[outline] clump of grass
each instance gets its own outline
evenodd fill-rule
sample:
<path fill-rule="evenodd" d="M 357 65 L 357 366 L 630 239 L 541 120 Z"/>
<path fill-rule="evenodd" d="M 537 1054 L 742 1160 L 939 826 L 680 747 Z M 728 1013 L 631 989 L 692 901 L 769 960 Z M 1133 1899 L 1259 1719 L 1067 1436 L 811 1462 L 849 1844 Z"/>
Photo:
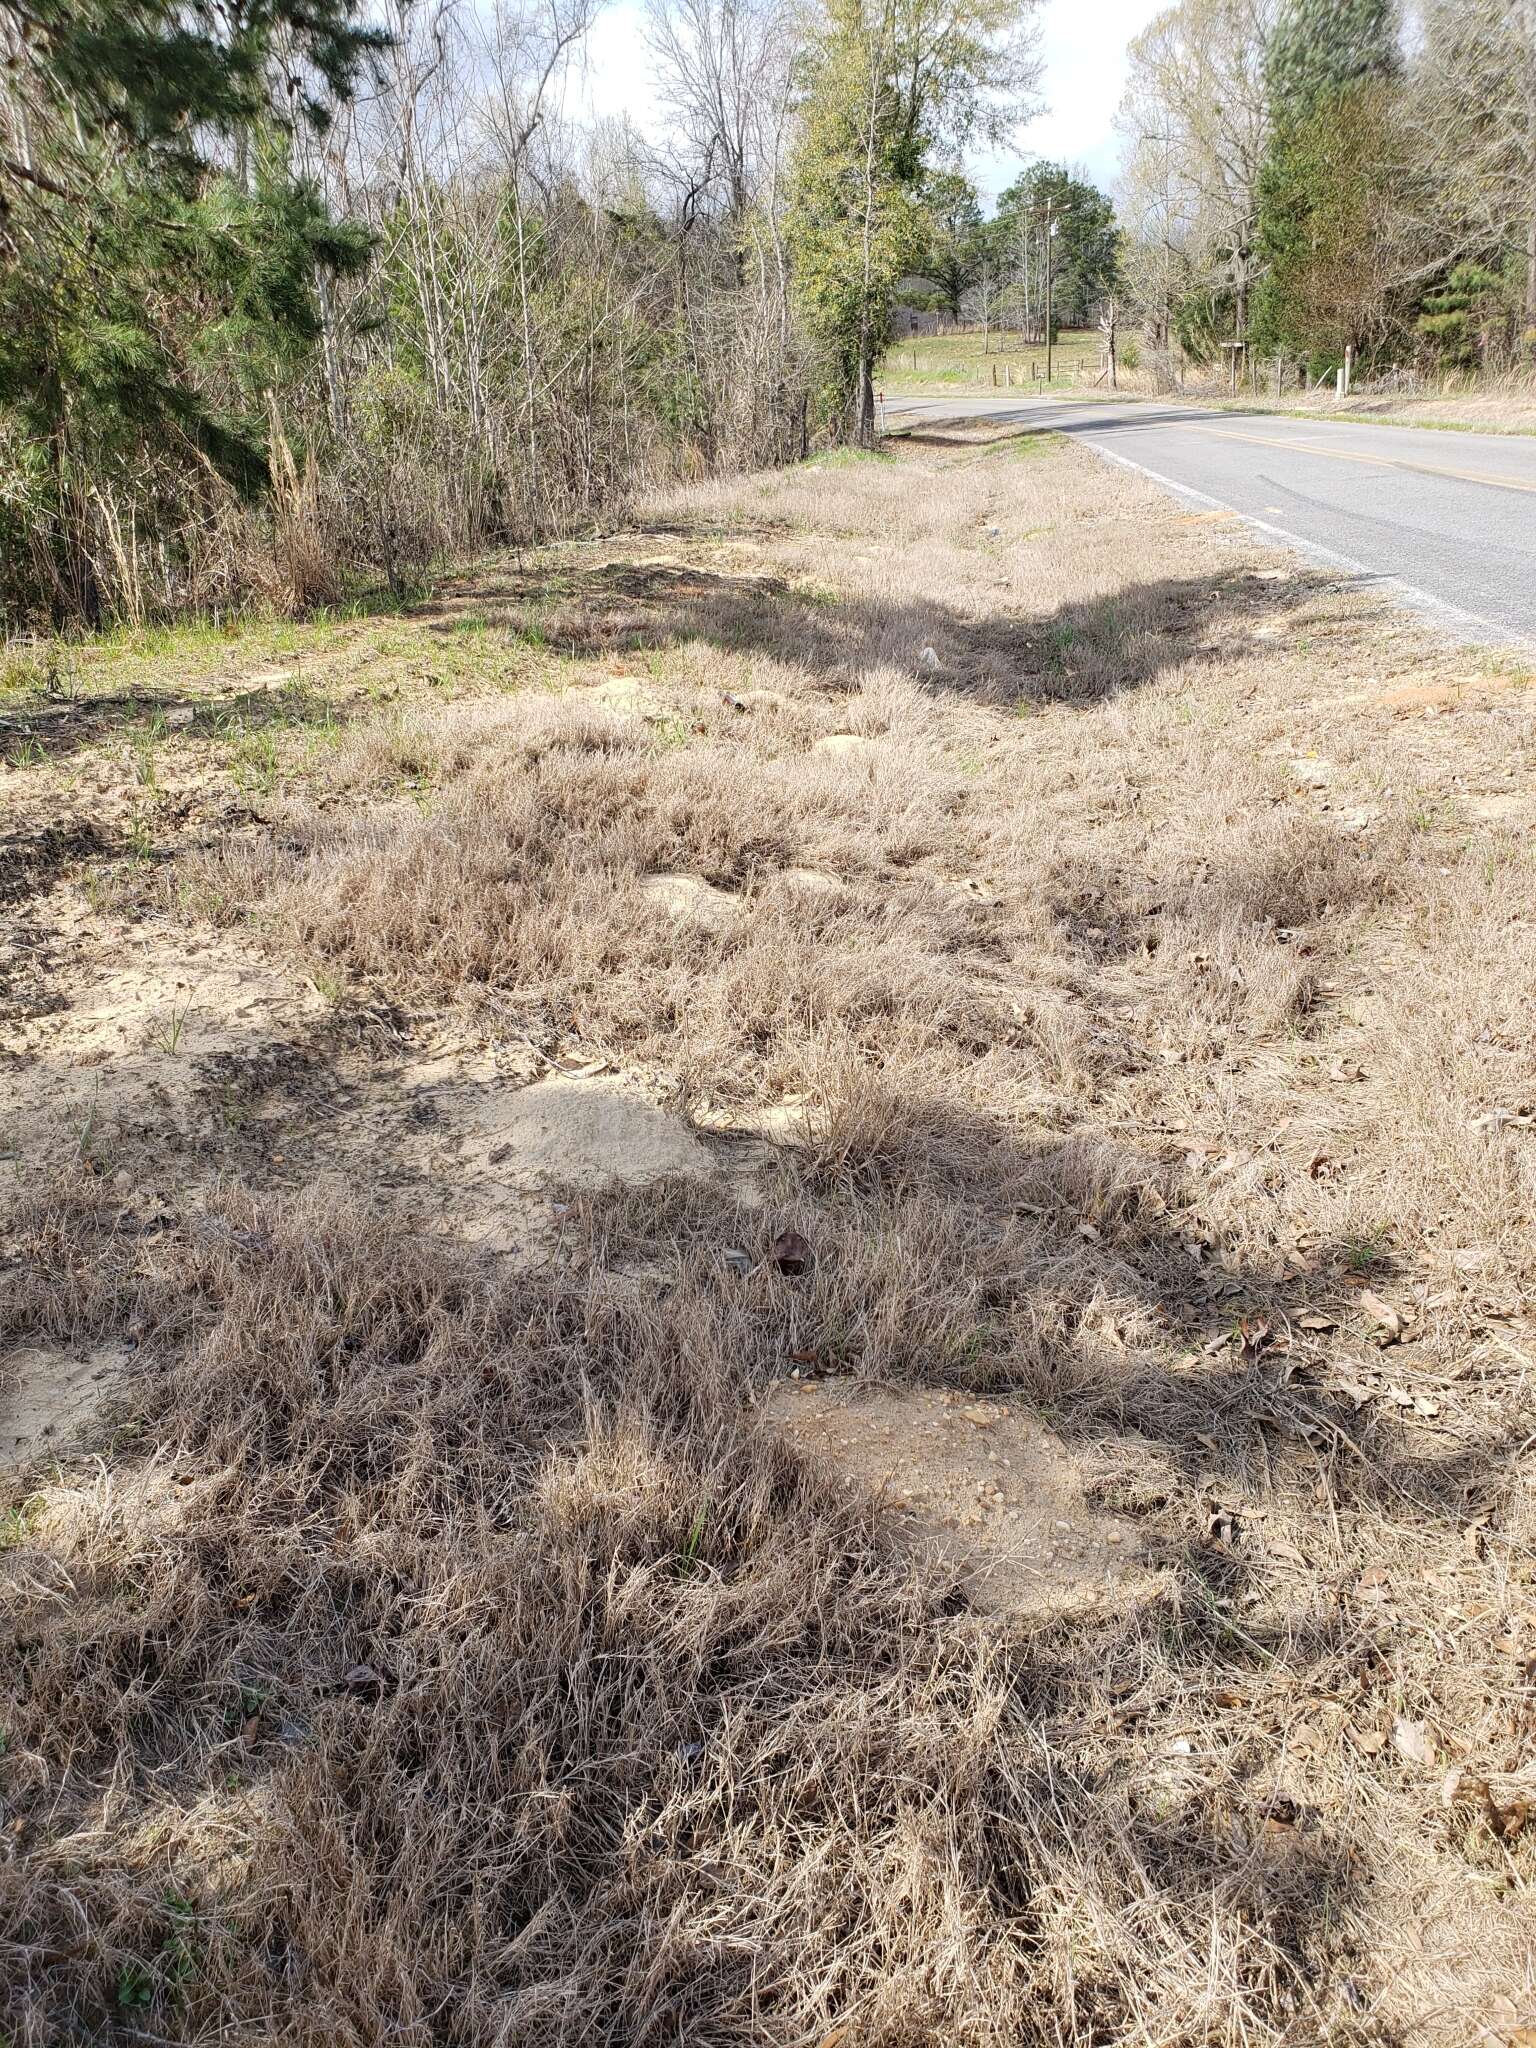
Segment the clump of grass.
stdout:
<path fill-rule="evenodd" d="M 509 1276 L 389 1220 L 401 1183 L 373 1113 L 393 1070 L 371 1067 L 364 1122 L 336 1092 L 286 1091 L 283 1118 L 360 1182 L 359 1201 L 186 1190 L 258 1098 L 226 1080 L 186 1154 L 158 1152 L 152 1217 L 110 1183 L 143 1134 L 114 1094 L 70 1136 L 81 1177 L 31 1190 L 0 1229 L 0 1342 L 132 1341 L 134 1425 L 106 1462 L 27 1477 L 0 1615 L 6 1796 L 22 1826 L 0 1871 L 0 2001 L 34 2040 L 118 2032 L 193 2043 L 238 2029 L 318 2045 L 394 2032 L 476 2042 L 1243 2044 L 1451 2042 L 1531 1981 L 1523 1902 L 1536 1838 L 1448 1780 L 1447 1757 L 1507 1817 L 1533 1797 L 1524 1760 L 1531 1428 L 1518 1306 L 1533 1289 L 1529 860 L 1516 838 L 1414 828 L 1372 741 L 1350 746 L 1358 674 L 1422 656 L 1416 638 L 1377 636 L 1366 599 L 1317 601 L 1317 663 L 1282 599 L 1127 479 L 1057 446 L 1009 476 L 1009 527 L 1036 534 L 1023 561 L 973 544 L 999 483 L 974 433 L 942 455 L 780 473 L 672 500 L 698 561 L 583 564 L 574 544 L 540 589 L 566 692 L 501 700 L 465 645 L 483 699 L 352 726 L 280 822 L 177 847 L 172 805 L 155 811 L 166 903 L 260 928 L 334 1001 L 353 988 L 391 1008 L 390 1042 L 460 1006 L 484 1036 L 622 1061 L 755 1163 L 750 1200 L 723 1177 L 582 1198 L 546 1267 Z M 1095 1498 L 1143 1521 L 1163 1577 L 1141 1605 L 1040 1625 L 981 1622 L 945 1575 L 898 1562 L 877 1506 L 796 1463 L 764 1419 L 764 1392 L 798 1356 L 864 1380 L 1004 1394 L 1066 1436 Z M 591 702 L 597 656 L 662 682 L 627 714 Z M 1457 1931 L 1454 1986 L 1399 1930 L 1427 1918 Z M 758 1257 L 787 1225 L 815 1247 L 798 1277 Z M 1461 712 L 1448 763 L 1510 744 Z M 763 553 L 771 578 L 720 566 L 718 538 Z M 1305 793 L 1275 759 L 1329 761 Z M 766 1108 L 781 1148 L 737 1148 Z M 655 712 L 687 725 L 687 746 L 656 745 Z M 810 561 L 837 603 L 797 597 Z"/>
<path fill-rule="evenodd" d="M 906 2013 L 969 2014 L 999 2043 L 1020 2011 L 1019 1944 L 986 1901 L 984 1809 L 961 1791 L 996 1745 L 1000 1673 L 963 1628 L 941 1626 L 878 1554 L 873 1528 L 753 1432 L 712 1363 L 685 1358 L 622 1287 L 604 1296 L 585 1339 L 558 1289 L 485 1289 L 462 1262 L 384 1240 L 362 1220 L 306 1205 L 287 1216 L 237 1203 L 214 1212 L 164 1272 L 105 1262 L 86 1314 L 109 1320 L 130 1299 L 157 1361 L 148 1419 L 182 1445 L 184 1490 L 151 1463 L 127 1506 L 91 1489 L 56 1492 L 26 1562 L 69 1561 L 81 1597 L 46 1623 L 28 1600 L 10 1608 L 8 1720 L 25 1776 L 50 1757 L 67 1775 L 38 1816 L 38 1848 L 63 1885 L 4 1866 L 7 2010 L 33 2037 L 62 2026 L 106 2026 L 124 2006 L 188 2040 L 228 2011 L 321 2039 L 400 2014 L 452 2011 L 471 2035 L 514 2016 L 545 2039 L 586 2040 L 648 2007 L 721 2041 Z M 246 1869 L 205 1949 L 165 1923 L 164 1883 L 205 1914 L 214 1904 L 197 1844 L 212 1827 Z M 233 1684 L 262 1698 L 234 1752 L 266 1788 L 256 1803 L 228 1793 L 230 1739 L 206 1703 Z M 35 1223 L 55 1258 L 93 1243 L 104 1219 L 89 1200 Z M 155 1709 L 124 1714 L 119 1689 L 136 1669 Z M 150 1864 L 132 1850 L 160 1814 L 171 1830 Z M 83 1827 L 84 1807 L 111 1780 L 110 1822 Z M 856 1953 L 844 1944 L 851 1887 L 865 1931 Z M 1011 1797 L 1003 1774 L 988 1808 L 1003 1825 Z M 960 1893 L 946 1839 L 965 1834 Z M 485 1826 L 488 1794 L 509 1825 Z M 68 1961 L 49 1959 L 67 1923 Z M 483 1911 L 458 1910 L 467 1883 Z"/>
<path fill-rule="evenodd" d="M 714 1219 L 693 1196 L 591 1212 L 589 1248 L 644 1245 L 675 1267 L 670 1287 L 625 1277 L 626 1265 L 502 1281 L 325 1198 L 264 1205 L 229 1191 L 158 1251 L 121 1238 L 101 1190 L 87 1184 L 26 1208 L 7 1225 L 30 1273 L 0 1328 L 139 1333 L 139 1451 L 52 1485 L 20 1551 L 5 1620 L 5 1721 L 27 1852 L 0 1865 L 4 1997 L 24 2040 L 130 2023 L 190 2043 L 230 2020 L 318 2042 L 431 2018 L 466 2038 L 822 2040 L 842 2026 L 875 2041 L 1088 2041 L 1150 2007 L 1168 2036 L 1255 2024 L 1320 1982 L 1351 1910 L 1348 1856 L 1319 1839 L 1290 1868 L 1258 1856 L 1268 1797 L 1131 1764 L 1095 1733 L 1097 1686 L 1131 1687 L 1164 1740 L 1190 1723 L 1187 1659 L 1222 1640 L 1197 1620 L 1064 1626 L 1010 1650 L 884 1549 L 874 1508 L 800 1466 L 744 1403 L 781 1347 L 796 1288 L 769 1273 L 743 1284 L 719 1254 L 746 1214 Z M 1321 1883 L 1332 1915 L 1314 1919 L 1306 1895 Z M 1092 1639 L 1106 1676 L 1083 1675 Z"/>

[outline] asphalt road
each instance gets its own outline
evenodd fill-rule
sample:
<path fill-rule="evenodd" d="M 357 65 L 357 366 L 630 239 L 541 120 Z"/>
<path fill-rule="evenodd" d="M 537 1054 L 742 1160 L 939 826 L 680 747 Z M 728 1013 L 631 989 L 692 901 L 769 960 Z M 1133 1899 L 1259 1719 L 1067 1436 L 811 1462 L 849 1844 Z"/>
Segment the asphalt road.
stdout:
<path fill-rule="evenodd" d="M 885 409 L 885 429 L 921 431 L 924 423 L 983 417 L 1073 435 L 1106 458 L 1129 465 L 1200 505 L 1227 508 L 1311 557 L 1387 588 L 1465 638 L 1536 645 L 1536 437 L 1493 436 L 1234 411 L 1211 412 L 1144 401 L 1080 401 L 979 394 L 952 398 L 889 397 Z"/>

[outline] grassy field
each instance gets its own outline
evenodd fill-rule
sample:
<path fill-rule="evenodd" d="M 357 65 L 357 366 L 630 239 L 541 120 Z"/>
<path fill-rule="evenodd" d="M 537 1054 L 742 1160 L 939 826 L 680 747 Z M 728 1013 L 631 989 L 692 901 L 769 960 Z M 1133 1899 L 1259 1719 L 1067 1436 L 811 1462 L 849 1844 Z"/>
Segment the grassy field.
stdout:
<path fill-rule="evenodd" d="M 1201 407 L 1267 412 L 1478 433 L 1536 434 L 1536 396 L 1527 380 L 1514 379 L 1411 395 L 1359 391 L 1339 404 L 1328 391 L 1288 392 L 1277 402 L 1265 377 L 1257 390 L 1233 399 L 1222 376 L 1190 366 L 1180 392 L 1161 391 L 1146 366 L 1121 364 L 1116 385 L 1120 397 L 1178 398 Z M 1044 346 L 1021 343 L 1016 336 L 971 334 L 916 338 L 894 346 L 881 365 L 880 383 L 888 392 L 940 394 L 980 389 L 1054 391 L 1109 396 L 1109 384 L 1101 379 L 1104 346 L 1098 330 L 1063 330 L 1054 353 L 1052 380 L 1046 384 Z"/>
<path fill-rule="evenodd" d="M 993 332 L 989 338 L 979 333 L 932 337 L 917 337 L 892 347 L 881 367 L 881 381 L 889 390 L 941 392 L 951 388 L 1005 388 L 1023 386 L 1043 389 L 1088 387 L 1102 365 L 1102 342 L 1097 330 L 1064 330 L 1053 352 L 1051 384 L 1045 384 L 1045 346 L 1022 342 L 1016 335 Z"/>
<path fill-rule="evenodd" d="M 0 1155 L 0 2023 L 14 2048 L 80 2041 L 735 2048 L 1519 2047 L 1536 2024 L 1536 1569 L 1532 1549 L 1536 696 L 1522 664 L 1436 642 L 1421 623 L 1056 438 L 953 429 L 652 502 L 621 529 L 466 571 L 401 611 L 13 650 L 0 699 Z M 1012 1543 L 1037 1594 L 1002 1598 L 983 1568 Z"/>

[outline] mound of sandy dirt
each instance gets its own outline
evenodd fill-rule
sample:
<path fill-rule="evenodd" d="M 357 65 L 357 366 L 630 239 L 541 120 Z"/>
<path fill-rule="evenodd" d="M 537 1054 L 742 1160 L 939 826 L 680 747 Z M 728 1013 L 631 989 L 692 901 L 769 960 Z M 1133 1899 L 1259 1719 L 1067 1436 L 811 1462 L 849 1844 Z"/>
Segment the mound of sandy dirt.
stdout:
<path fill-rule="evenodd" d="M 400 1076 L 406 1107 L 399 1138 L 399 1157 L 414 1169 L 446 1222 L 468 1240 L 497 1251 L 526 1250 L 549 1232 L 552 1198 L 593 1190 L 614 1181 L 640 1185 L 676 1174 L 707 1175 L 716 1168 L 712 1153 L 686 1122 L 655 1105 L 635 1085 L 616 1075 L 568 1075 L 557 1072 L 521 1087 L 483 1066 L 446 1058 L 412 1067 Z"/>
<path fill-rule="evenodd" d="M 677 920 L 695 924 L 710 930 L 723 929 L 737 917 L 741 906 L 734 896 L 693 874 L 666 871 L 643 876 L 639 885 L 644 893 Z"/>
<path fill-rule="evenodd" d="M 1088 1507 L 1078 1466 L 1061 1440 L 1012 1404 L 930 1389 L 889 1390 L 839 1378 L 780 1381 L 765 1406 L 768 1425 L 783 1432 L 798 1450 L 829 1462 L 844 1481 L 879 1494 L 894 1511 L 892 1529 L 901 1548 L 938 1557 L 959 1570 L 971 1601 L 983 1610 L 1024 1615 L 1052 1613 L 1143 1595 L 1153 1583 L 1136 1524 Z"/>
<path fill-rule="evenodd" d="M 0 1354 L 0 1467 L 29 1464 L 50 1452 L 64 1450 L 110 1395 L 128 1357 L 124 1348 L 108 1345 L 77 1354 L 47 1347 L 24 1347 Z"/>

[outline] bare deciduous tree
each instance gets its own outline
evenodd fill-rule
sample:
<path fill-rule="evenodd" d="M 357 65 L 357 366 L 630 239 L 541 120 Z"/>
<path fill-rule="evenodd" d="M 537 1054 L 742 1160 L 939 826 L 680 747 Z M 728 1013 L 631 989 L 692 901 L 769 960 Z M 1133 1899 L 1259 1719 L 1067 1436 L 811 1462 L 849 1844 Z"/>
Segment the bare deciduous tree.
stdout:
<path fill-rule="evenodd" d="M 1248 334 L 1247 306 L 1254 275 L 1253 244 L 1259 181 L 1270 131 L 1265 59 L 1278 8 L 1276 0 L 1181 0 L 1155 19 L 1129 47 L 1129 85 L 1119 118 L 1127 146 L 1125 181 L 1141 224 L 1142 253 L 1131 260 L 1151 275 L 1163 312 L 1164 341 L 1175 297 L 1192 288 L 1231 291 L 1237 340 Z"/>

